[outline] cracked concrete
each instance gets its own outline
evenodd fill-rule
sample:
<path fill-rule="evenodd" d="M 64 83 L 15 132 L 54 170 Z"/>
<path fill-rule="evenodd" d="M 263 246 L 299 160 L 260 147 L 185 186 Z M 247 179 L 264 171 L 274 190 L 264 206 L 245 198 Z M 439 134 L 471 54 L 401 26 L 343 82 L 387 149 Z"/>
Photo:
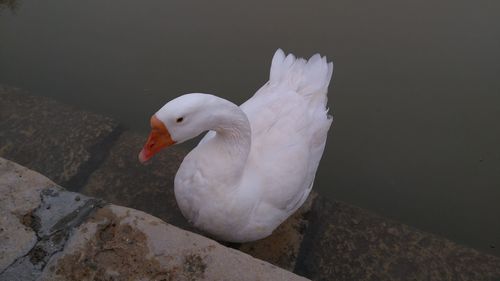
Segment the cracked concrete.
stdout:
<path fill-rule="evenodd" d="M 238 251 L 224 247 L 216 242 L 195 234 L 181 230 L 153 217 L 139 211 L 112 205 L 103 208 L 96 212 L 88 222 L 82 225 L 69 242 L 64 253 L 53 259 L 48 266 L 49 270 L 45 272 L 40 280 L 184 280 L 306 280 L 265 262 L 253 258 Z"/>
<path fill-rule="evenodd" d="M 20 256 L 26 255 L 33 247 L 37 241 L 36 232 L 30 227 L 25 225 L 28 217 L 24 217 L 37 208 L 41 202 L 39 193 L 44 189 L 55 186 L 53 182 L 43 177 L 39 177 L 37 174 L 10 161 L 0 160 L 0 212 L 2 215 L 0 217 L 0 272 L 2 272 Z"/>
<path fill-rule="evenodd" d="M 46 264 L 55 253 L 62 251 L 72 229 L 80 224 L 93 210 L 101 205 L 101 201 L 71 192 L 67 192 L 49 181 L 43 181 L 46 185 L 31 185 L 32 189 L 22 185 L 27 180 L 42 177 L 35 173 L 31 173 L 25 169 L 3 159 L 0 164 L 3 179 L 11 179 L 7 182 L 3 182 L 2 187 L 8 187 L 8 190 L 1 190 L 2 200 L 14 199 L 5 207 L 13 207 L 12 202 L 16 203 L 19 190 L 32 195 L 38 195 L 39 199 L 32 198 L 30 205 L 21 209 L 18 207 L 4 210 L 7 218 L 17 217 L 17 223 L 13 222 L 2 224 L 5 228 L 5 232 L 10 234 L 11 239 L 1 239 L 12 241 L 19 241 L 18 234 L 23 235 L 29 234 L 28 242 L 23 245 L 23 251 L 16 253 L 15 260 L 9 259 L 10 264 L 1 268 L 0 280 L 36 280 L 42 272 Z M 7 176 L 13 172 L 8 169 L 14 170 L 14 174 L 25 174 L 24 181 Z M 20 231 L 18 224 L 24 225 L 24 231 Z M 12 244 L 5 251 L 15 249 Z"/>
<path fill-rule="evenodd" d="M 3 212 L 9 220 L 3 225 L 1 234 L 7 233 L 11 236 L 0 235 L 2 254 L 0 273 L 0 281 L 61 280 L 308 280 L 299 276 L 199 235 L 182 230 L 152 216 L 137 210 L 106 204 L 100 200 L 65 190 L 39 174 L 0 157 L 0 200 Z M 18 239 L 23 234 L 27 239 Z"/>

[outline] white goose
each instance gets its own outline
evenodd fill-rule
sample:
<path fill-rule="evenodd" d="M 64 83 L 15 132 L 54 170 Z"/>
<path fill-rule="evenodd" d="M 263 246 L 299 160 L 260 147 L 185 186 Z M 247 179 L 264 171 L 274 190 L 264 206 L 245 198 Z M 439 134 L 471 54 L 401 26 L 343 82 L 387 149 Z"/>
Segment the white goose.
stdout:
<path fill-rule="evenodd" d="M 333 72 L 333 64 L 317 53 L 307 61 L 290 54 L 286 56 L 280 48 L 273 57 L 270 73 L 270 80 L 252 97 L 239 107 L 224 99 L 208 94 L 194 93 L 183 95 L 165 104 L 151 119 L 151 133 L 139 157 L 140 162 L 147 161 L 162 148 L 191 139 L 203 132 L 209 131 L 197 146 L 184 159 L 175 177 L 175 196 L 180 209 L 185 217 L 196 227 L 222 240 L 233 242 L 246 242 L 260 239 L 267 236 L 302 205 L 310 193 L 332 120 L 326 107 L 328 86 Z"/>

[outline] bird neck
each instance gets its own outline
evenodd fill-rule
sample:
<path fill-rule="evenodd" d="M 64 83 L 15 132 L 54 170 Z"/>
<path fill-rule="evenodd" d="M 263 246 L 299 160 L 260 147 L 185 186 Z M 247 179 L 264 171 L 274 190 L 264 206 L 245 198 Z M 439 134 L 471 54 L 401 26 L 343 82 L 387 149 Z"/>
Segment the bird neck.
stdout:
<path fill-rule="evenodd" d="M 222 152 L 226 159 L 231 162 L 246 163 L 250 151 L 251 143 L 251 131 L 249 122 L 245 114 L 238 108 L 229 114 L 221 116 L 220 122 L 213 129 L 216 133 L 214 139 L 215 144 L 217 145 L 218 150 Z"/>
<path fill-rule="evenodd" d="M 212 118 L 211 125 L 209 129 L 215 132 L 214 136 L 201 143 L 198 147 L 200 153 L 203 157 L 205 163 L 204 167 L 210 173 L 212 180 L 212 184 L 217 185 L 221 188 L 235 188 L 240 180 L 246 165 L 250 151 L 251 143 L 251 129 L 249 121 L 245 113 L 236 105 L 223 99 L 218 100 L 212 114 Z"/>

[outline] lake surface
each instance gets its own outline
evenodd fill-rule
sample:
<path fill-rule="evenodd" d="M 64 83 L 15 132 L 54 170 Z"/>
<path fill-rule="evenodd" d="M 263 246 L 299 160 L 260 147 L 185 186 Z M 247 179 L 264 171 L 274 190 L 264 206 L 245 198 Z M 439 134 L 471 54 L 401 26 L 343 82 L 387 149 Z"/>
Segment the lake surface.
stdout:
<path fill-rule="evenodd" d="M 315 188 L 329 198 L 351 203 L 430 232 L 445 236 L 453 240 L 500 256 L 500 1 L 398 1 L 394 0 L 370 1 L 256 1 L 241 3 L 230 1 L 191 2 L 187 1 L 53 1 L 22 0 L 14 11 L 0 9 L 0 83 L 18 87 L 86 109 L 114 117 L 130 128 L 146 133 L 149 117 L 168 100 L 187 92 L 213 93 L 239 104 L 246 100 L 267 80 L 271 57 L 278 47 L 305 58 L 318 51 L 335 62 L 335 81 L 330 85 L 329 104 L 336 117 L 318 173 Z"/>

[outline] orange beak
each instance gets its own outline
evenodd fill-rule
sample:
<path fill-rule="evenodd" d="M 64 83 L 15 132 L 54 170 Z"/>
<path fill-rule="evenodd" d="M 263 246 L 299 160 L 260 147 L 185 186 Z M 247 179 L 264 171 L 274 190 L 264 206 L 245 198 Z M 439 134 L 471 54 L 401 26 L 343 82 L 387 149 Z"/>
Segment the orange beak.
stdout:
<path fill-rule="evenodd" d="M 151 118 L 151 132 L 146 143 L 143 148 L 139 154 L 139 161 L 144 164 L 146 162 L 150 159 L 158 152 L 162 149 L 166 147 L 171 146 L 177 142 L 173 141 L 168 130 L 164 124 L 157 118 L 153 115 Z"/>

